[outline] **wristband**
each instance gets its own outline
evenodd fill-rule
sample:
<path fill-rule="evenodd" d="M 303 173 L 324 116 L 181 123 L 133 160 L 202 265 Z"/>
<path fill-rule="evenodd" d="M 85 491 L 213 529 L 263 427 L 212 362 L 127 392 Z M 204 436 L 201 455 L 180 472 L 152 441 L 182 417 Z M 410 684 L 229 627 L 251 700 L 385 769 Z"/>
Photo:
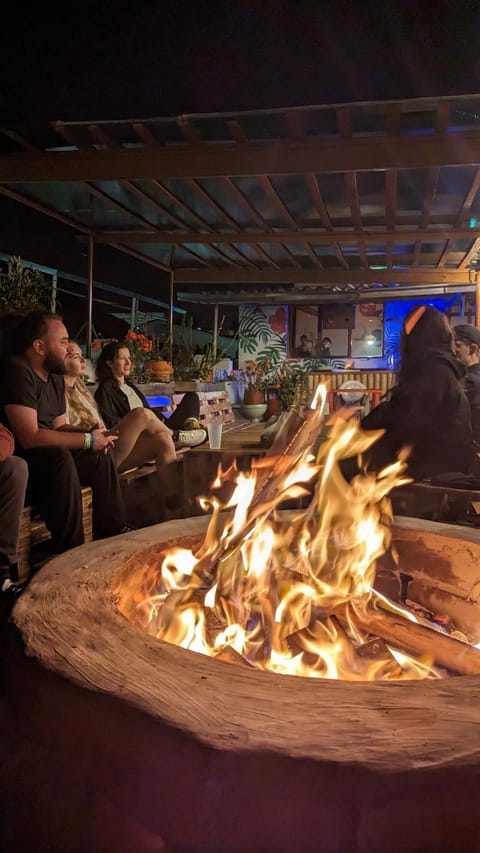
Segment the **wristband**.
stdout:
<path fill-rule="evenodd" d="M 83 448 L 85 450 L 91 449 L 93 448 L 95 439 L 93 433 L 85 433 L 84 435 Z"/>

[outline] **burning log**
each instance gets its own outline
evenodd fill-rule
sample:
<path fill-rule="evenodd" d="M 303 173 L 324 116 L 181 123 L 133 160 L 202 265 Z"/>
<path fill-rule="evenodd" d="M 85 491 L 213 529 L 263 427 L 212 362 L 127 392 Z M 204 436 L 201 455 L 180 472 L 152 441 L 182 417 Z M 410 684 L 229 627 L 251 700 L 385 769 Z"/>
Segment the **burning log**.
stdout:
<path fill-rule="evenodd" d="M 355 622 L 360 628 L 369 633 L 378 635 L 388 643 L 413 655 L 420 656 L 427 656 L 431 661 L 453 673 L 464 675 L 480 675 L 480 650 L 475 647 L 419 623 L 408 620 L 399 614 L 388 612 L 380 608 L 364 610 L 360 608 L 355 608 L 354 615 Z M 344 613 L 337 612 L 337 616 L 343 623 L 348 622 Z"/>

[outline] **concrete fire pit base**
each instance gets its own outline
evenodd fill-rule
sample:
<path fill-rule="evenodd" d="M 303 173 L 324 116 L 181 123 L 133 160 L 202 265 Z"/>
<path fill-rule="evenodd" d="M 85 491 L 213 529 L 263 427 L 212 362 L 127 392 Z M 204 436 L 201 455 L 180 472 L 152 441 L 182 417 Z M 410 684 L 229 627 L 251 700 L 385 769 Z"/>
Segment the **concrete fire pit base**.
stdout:
<path fill-rule="evenodd" d="M 112 581 L 131 556 L 164 540 L 202 533 L 206 520 L 198 518 L 166 524 L 80 548 L 54 560 L 40 572 L 13 611 L 18 634 L 9 657 L 5 725 L 9 734 L 2 778 L 3 836 L 1 849 L 19 851 L 132 851 L 317 851 L 342 853 L 400 851 L 472 851 L 480 849 L 480 677 L 460 677 L 431 682 L 363 684 L 294 678 L 245 669 L 164 644 L 139 631 L 114 610 L 110 592 Z M 478 534 L 464 529 L 462 539 L 456 541 L 476 552 L 480 547 Z M 428 525 L 430 539 L 441 529 L 439 525 Z"/>

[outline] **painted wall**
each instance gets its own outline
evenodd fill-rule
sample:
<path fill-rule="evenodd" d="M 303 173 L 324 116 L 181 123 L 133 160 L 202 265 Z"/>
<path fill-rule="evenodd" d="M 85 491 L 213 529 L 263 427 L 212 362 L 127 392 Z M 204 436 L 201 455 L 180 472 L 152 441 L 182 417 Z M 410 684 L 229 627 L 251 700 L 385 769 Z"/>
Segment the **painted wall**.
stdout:
<path fill-rule="evenodd" d="M 269 357 L 273 364 L 286 358 L 289 350 L 288 331 L 288 306 L 272 306 L 240 305 L 239 310 L 239 368 L 243 366 L 246 360 Z M 400 333 L 405 316 L 415 306 L 426 303 L 425 297 L 417 299 L 392 301 L 384 304 L 384 313 L 383 318 L 384 326 L 383 357 L 373 358 L 352 358 L 354 368 L 371 370 L 394 369 L 398 367 L 400 356 Z M 431 298 L 427 304 L 435 307 L 444 313 L 448 308 L 453 314 L 452 325 L 458 322 L 467 322 L 462 317 L 462 294 L 454 293 L 450 296 Z M 346 359 L 333 358 L 326 363 L 333 368 L 345 367 Z M 319 365 L 312 363 L 312 369 L 316 369 Z"/>
<path fill-rule="evenodd" d="M 288 306 L 239 305 L 239 368 L 244 367 L 246 360 L 251 359 L 255 360 L 268 358 L 272 364 L 282 361 L 287 358 L 288 348 Z"/>

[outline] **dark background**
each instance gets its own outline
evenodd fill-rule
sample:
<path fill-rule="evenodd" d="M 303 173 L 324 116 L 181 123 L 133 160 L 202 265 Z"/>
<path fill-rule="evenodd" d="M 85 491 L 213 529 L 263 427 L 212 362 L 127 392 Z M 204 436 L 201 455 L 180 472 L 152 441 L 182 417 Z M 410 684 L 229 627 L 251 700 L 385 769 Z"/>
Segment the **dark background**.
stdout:
<path fill-rule="evenodd" d="M 81 2 L 37 3 L 12 2 L 3 10 L 0 49 L 0 126 L 25 128 L 55 120 L 96 120 L 176 115 L 191 112 L 228 111 L 354 101 L 472 93 L 480 91 L 480 2 L 467 0 L 366 0 L 362 2 L 291 0 L 240 0 L 236 2 L 144 2 Z M 8 200 L 0 199 L 0 250 L 86 276 L 86 248 L 78 243 L 72 230 Z M 106 247 L 97 248 L 94 275 L 99 280 L 144 291 L 168 301 L 168 287 L 165 275 Z M 212 310 L 196 311 L 196 323 L 207 325 Z"/>

